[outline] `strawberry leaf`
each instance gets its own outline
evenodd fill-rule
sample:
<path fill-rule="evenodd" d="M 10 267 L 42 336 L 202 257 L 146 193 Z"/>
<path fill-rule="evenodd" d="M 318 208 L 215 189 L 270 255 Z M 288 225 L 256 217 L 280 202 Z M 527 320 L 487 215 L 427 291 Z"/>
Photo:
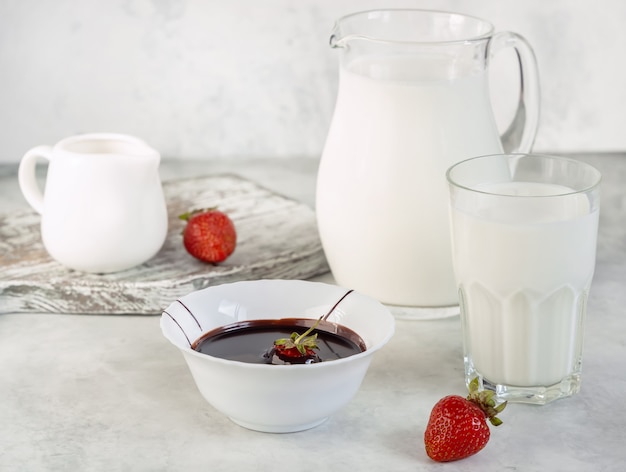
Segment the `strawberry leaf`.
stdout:
<path fill-rule="evenodd" d="M 496 416 L 505 409 L 507 402 L 503 402 L 498 405 L 496 403 L 497 398 L 495 392 L 491 390 L 479 390 L 479 380 L 476 376 L 470 383 L 468 387 L 469 391 L 469 394 L 466 399 L 479 406 L 491 423 L 492 425 L 497 426 L 501 425 L 502 421 Z"/>
<path fill-rule="evenodd" d="M 274 346 L 284 349 L 296 348 L 302 357 L 310 356 L 313 349 L 318 349 L 317 342 L 317 333 L 310 335 L 320 323 L 321 316 L 311 327 L 302 334 L 296 332 L 292 332 L 289 338 L 281 338 L 274 341 Z"/>

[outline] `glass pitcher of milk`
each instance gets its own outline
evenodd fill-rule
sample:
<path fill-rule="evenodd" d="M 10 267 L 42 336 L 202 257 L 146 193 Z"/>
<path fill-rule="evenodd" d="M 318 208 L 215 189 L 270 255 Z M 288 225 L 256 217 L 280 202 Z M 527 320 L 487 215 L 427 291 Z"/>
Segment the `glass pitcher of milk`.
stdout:
<path fill-rule="evenodd" d="M 536 63 L 532 49 L 523 37 L 511 32 L 496 32 L 489 22 L 462 14 L 421 10 L 378 10 L 351 14 L 337 21 L 329 43 L 340 52 L 339 89 L 334 113 L 319 167 L 316 194 L 316 210 L 321 241 L 333 275 L 338 284 L 352 288 L 388 304 L 415 307 L 444 307 L 458 304 L 457 288 L 452 266 L 448 208 L 448 195 L 445 172 L 451 165 L 469 157 L 507 151 L 530 152 L 537 130 L 539 110 L 539 89 Z M 508 131 L 501 137 L 497 129 L 490 100 L 488 74 L 490 59 L 501 50 L 514 47 L 519 61 L 521 90 L 517 112 Z"/>

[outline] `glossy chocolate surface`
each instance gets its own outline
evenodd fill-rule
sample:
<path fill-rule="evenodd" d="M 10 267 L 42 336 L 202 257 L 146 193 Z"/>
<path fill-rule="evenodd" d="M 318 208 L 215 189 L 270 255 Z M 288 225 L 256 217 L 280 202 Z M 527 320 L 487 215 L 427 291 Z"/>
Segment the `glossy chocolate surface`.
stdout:
<path fill-rule="evenodd" d="M 238 322 L 217 328 L 206 333 L 192 344 L 192 349 L 211 356 L 236 361 L 261 364 L 290 364 L 277 358 L 272 349 L 275 340 L 281 338 L 287 338 L 294 332 L 303 333 L 315 323 L 316 319 L 292 318 L 284 318 L 275 320 L 252 320 Z M 319 360 L 310 360 L 309 363 L 330 361 L 350 356 L 365 351 L 366 347 L 364 342 L 357 333 L 346 327 L 327 321 L 321 321 L 319 325 L 311 334 L 317 333 L 317 344 L 319 348 L 316 352 Z"/>

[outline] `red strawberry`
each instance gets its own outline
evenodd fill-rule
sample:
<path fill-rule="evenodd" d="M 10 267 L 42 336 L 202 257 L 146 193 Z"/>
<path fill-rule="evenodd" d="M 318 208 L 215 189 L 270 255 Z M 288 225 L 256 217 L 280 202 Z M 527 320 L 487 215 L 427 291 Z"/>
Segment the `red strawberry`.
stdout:
<path fill-rule="evenodd" d="M 285 362 L 294 364 L 299 363 L 305 363 L 310 360 L 313 362 L 316 362 L 318 357 L 316 353 L 313 349 L 305 347 L 303 351 L 301 351 L 295 346 L 291 347 L 287 347 L 279 345 L 275 345 L 274 352 L 278 358 Z"/>
<path fill-rule="evenodd" d="M 424 435 L 425 450 L 430 458 L 439 462 L 444 462 L 462 459 L 477 453 L 485 447 L 490 437 L 490 431 L 485 419 L 488 419 L 495 427 L 503 423 L 495 416 L 505 408 L 506 402 L 496 406 L 494 391 L 478 391 L 478 377 L 469 384 L 469 394 L 467 398 L 456 395 L 447 396 L 438 401 L 433 408 Z"/>
<path fill-rule="evenodd" d="M 231 255 L 235 248 L 237 239 L 235 227 L 231 219 L 224 213 L 214 208 L 202 210 L 197 210 L 179 215 L 180 219 L 187 221 L 187 225 L 183 232 L 183 244 L 187 251 L 193 256 L 203 261 L 213 263 L 221 262 Z"/>
<path fill-rule="evenodd" d="M 321 319 L 320 317 L 314 325 L 302 334 L 298 334 L 297 332 L 293 332 L 289 338 L 282 338 L 274 341 L 273 352 L 281 361 L 294 364 L 312 362 L 321 362 L 315 350 L 319 348 L 316 343 L 317 337 L 317 333 L 310 336 L 310 334 L 318 325 Z"/>

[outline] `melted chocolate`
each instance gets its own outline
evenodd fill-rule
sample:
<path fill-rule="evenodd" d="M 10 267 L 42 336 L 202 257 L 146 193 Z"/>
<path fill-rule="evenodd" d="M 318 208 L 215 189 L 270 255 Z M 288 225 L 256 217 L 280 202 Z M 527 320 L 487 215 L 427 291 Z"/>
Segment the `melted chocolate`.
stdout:
<path fill-rule="evenodd" d="M 191 345 L 192 349 L 205 354 L 225 359 L 249 363 L 266 364 L 287 364 L 275 355 L 273 351 L 274 341 L 280 338 L 287 338 L 295 331 L 301 334 L 314 324 L 317 320 L 296 318 L 286 318 L 275 320 L 254 320 L 238 322 L 211 330 L 203 335 Z M 358 334 L 346 327 L 323 320 L 311 334 L 317 333 L 317 358 L 310 362 L 324 362 L 347 357 L 365 351 L 366 347 L 364 342 Z"/>

